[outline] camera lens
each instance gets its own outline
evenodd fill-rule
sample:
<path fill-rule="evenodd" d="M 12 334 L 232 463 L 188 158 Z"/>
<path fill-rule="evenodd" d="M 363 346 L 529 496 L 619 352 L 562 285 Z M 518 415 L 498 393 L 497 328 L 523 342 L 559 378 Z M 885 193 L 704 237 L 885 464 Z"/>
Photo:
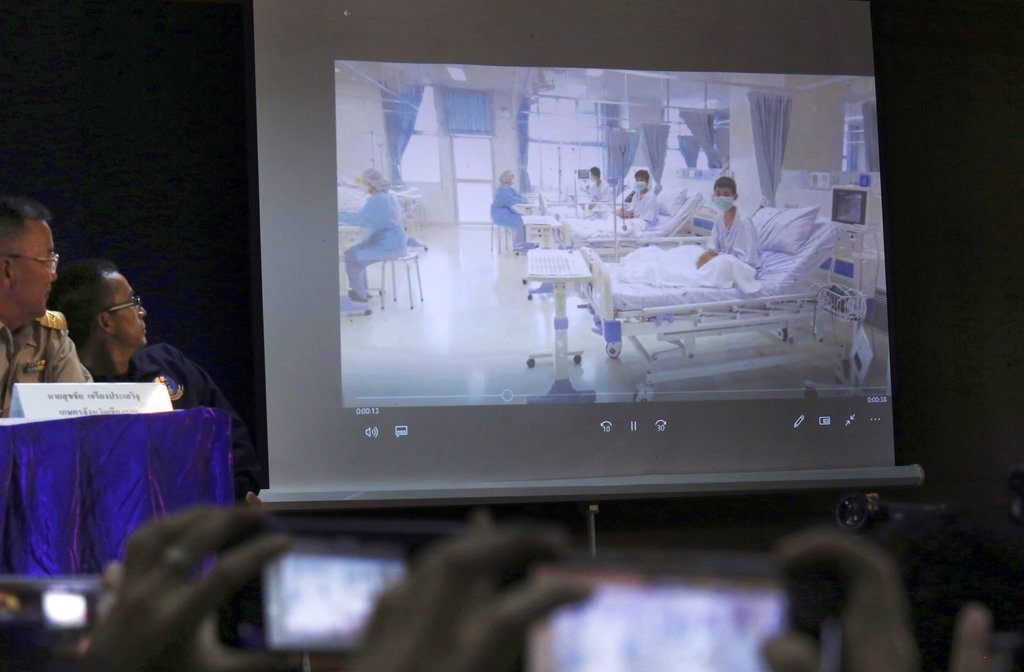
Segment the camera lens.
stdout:
<path fill-rule="evenodd" d="M 842 496 L 836 507 L 835 514 L 836 521 L 840 528 L 851 530 L 861 529 L 869 522 L 870 516 L 869 505 L 867 497 L 860 493 L 853 493 Z"/>

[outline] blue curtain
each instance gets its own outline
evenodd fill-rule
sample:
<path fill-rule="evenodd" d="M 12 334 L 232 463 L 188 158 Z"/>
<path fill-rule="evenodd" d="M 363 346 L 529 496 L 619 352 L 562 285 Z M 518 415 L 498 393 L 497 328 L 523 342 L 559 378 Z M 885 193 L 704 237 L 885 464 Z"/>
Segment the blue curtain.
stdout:
<path fill-rule="evenodd" d="M 603 160 L 604 180 L 608 181 L 610 173 L 612 169 L 612 158 L 609 150 L 610 144 L 610 133 L 611 129 L 621 128 L 620 113 L 620 105 L 613 103 L 598 103 L 598 121 L 599 125 L 602 130 Z"/>
<path fill-rule="evenodd" d="M 774 208 L 776 192 L 781 181 L 782 166 L 788 135 L 792 104 L 792 99 L 788 94 L 772 92 L 750 91 L 748 97 L 750 107 L 755 155 L 761 191 L 767 205 Z"/>
<path fill-rule="evenodd" d="M 700 149 L 699 144 L 693 136 L 683 136 L 678 136 L 679 149 L 683 156 L 684 161 L 689 168 L 696 168 Z"/>
<path fill-rule="evenodd" d="M 720 110 L 713 113 L 711 119 L 712 128 L 715 140 L 715 146 L 717 150 L 722 167 L 728 167 L 730 154 L 729 133 L 729 123 L 720 123 L 730 121 L 730 113 L 726 110 Z"/>
<path fill-rule="evenodd" d="M 386 92 L 383 104 L 385 129 L 390 167 L 390 177 L 392 184 L 400 185 L 404 183 L 401 174 L 401 161 L 413 131 L 424 91 L 424 86 L 410 86 L 402 89 L 395 94 Z"/>
<path fill-rule="evenodd" d="M 441 90 L 444 113 L 444 122 L 446 130 L 449 134 L 481 135 L 494 136 L 494 121 L 491 94 L 486 91 L 463 89 L 446 88 Z"/>
<path fill-rule="evenodd" d="M 531 105 L 531 101 L 528 97 L 521 100 L 518 110 L 516 120 L 516 126 L 519 155 L 519 179 L 520 191 L 524 193 L 532 191 L 528 170 L 529 142 L 529 117 Z"/>
<path fill-rule="evenodd" d="M 655 193 L 659 193 L 662 189 L 661 183 L 667 152 L 667 139 L 670 127 L 666 124 L 645 123 L 640 128 L 651 164 L 652 176 L 657 184 L 655 188 Z"/>
<path fill-rule="evenodd" d="M 617 190 L 631 167 L 639 144 L 639 135 L 634 131 L 617 128 L 612 128 L 607 130 L 608 140 L 606 147 L 606 154 L 608 158 L 607 181 L 613 188 Z"/>
<path fill-rule="evenodd" d="M 699 110 L 680 110 L 680 116 L 692 133 L 694 138 L 707 156 L 709 168 L 722 168 L 724 155 L 719 146 L 719 141 L 716 137 L 714 126 L 715 117 L 713 112 Z"/>
<path fill-rule="evenodd" d="M 862 104 L 863 123 L 865 144 L 866 168 L 867 171 L 880 171 L 879 145 L 877 117 L 877 104 L 869 101 Z"/>

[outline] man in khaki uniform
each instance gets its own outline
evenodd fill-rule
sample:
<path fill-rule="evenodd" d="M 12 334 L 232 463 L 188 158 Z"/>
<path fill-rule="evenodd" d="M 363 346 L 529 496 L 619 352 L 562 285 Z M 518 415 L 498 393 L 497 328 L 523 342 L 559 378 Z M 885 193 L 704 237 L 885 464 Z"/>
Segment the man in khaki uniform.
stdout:
<path fill-rule="evenodd" d="M 51 232 L 47 220 L 51 217 L 45 207 L 22 198 L 0 196 L 0 416 L 8 417 L 14 384 L 20 382 L 92 382 L 91 375 L 79 361 L 74 344 L 68 336 L 66 321 L 62 314 L 45 310 L 51 283 L 55 280 L 59 256 L 55 251 Z"/>

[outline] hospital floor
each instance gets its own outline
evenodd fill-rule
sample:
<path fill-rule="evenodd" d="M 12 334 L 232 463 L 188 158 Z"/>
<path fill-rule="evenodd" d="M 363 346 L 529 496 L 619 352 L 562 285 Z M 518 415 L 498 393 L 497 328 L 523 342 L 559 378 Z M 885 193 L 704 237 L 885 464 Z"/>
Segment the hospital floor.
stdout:
<path fill-rule="evenodd" d="M 537 359 L 533 369 L 526 365 L 529 356 L 553 351 L 554 297 L 536 294 L 530 301 L 522 281 L 526 273 L 526 256 L 513 254 L 507 246 L 500 254 L 489 226 L 432 225 L 410 229 L 410 233 L 430 249 L 418 255 L 424 300 L 420 300 L 414 271 L 412 277 L 412 309 L 404 266 L 396 263 L 397 295 L 392 288 L 389 268 L 384 310 L 377 295 L 370 301 L 371 315 L 341 316 L 342 381 L 345 406 L 397 406 L 507 404 L 525 403 L 529 395 L 544 394 L 552 386 L 554 370 L 551 357 Z M 801 397 L 813 388 L 820 395 L 849 393 L 835 387 L 836 349 L 830 345 L 831 331 L 824 329 L 825 343 L 813 344 L 810 334 L 794 333 L 795 340 L 804 342 L 799 363 L 731 372 L 657 384 L 639 399 L 659 401 L 726 398 Z M 569 351 L 582 350 L 581 363 L 569 365 L 569 379 L 577 390 L 596 390 L 597 402 L 635 401 L 649 365 L 629 342 L 625 342 L 618 360 L 607 357 L 603 338 L 591 331 L 593 324 L 589 311 L 576 307 L 585 302 L 571 288 L 567 302 Z M 778 345 L 749 334 L 701 339 L 697 357 L 677 364 L 687 366 L 726 361 L 736 349 L 766 354 L 781 352 Z M 884 389 L 887 384 L 887 338 L 866 327 L 875 352 L 865 385 Z M 381 286 L 381 264 L 369 267 L 370 288 Z M 644 343 L 656 349 L 669 347 L 648 338 Z"/>

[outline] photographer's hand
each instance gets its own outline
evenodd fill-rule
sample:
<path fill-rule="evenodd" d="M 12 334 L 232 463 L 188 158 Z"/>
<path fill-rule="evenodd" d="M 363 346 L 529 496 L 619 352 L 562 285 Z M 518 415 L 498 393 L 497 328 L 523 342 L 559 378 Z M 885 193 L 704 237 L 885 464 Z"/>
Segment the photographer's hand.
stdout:
<path fill-rule="evenodd" d="M 566 540 L 559 534 L 533 528 L 481 529 L 441 543 L 425 552 L 406 580 L 383 596 L 367 630 L 363 646 L 352 669 L 357 672 L 491 672 L 510 669 L 522 648 L 523 633 L 531 623 L 559 606 L 585 597 L 586 591 L 576 587 L 514 586 L 500 591 L 495 587 L 500 572 L 527 561 L 551 557 L 565 548 Z"/>
<path fill-rule="evenodd" d="M 829 529 L 816 529 L 787 537 L 778 544 L 776 552 L 784 566 L 790 569 L 813 567 L 825 567 L 838 573 L 846 588 L 846 600 L 841 616 L 843 631 L 843 669 L 849 672 L 915 672 L 919 669 L 918 654 L 911 627 L 908 601 L 895 559 L 874 544 L 854 535 Z M 765 655 L 773 672 L 810 672 L 819 669 L 818 656 L 814 646 L 805 636 L 789 634 L 766 644 Z"/>
<path fill-rule="evenodd" d="M 106 617 L 92 632 L 92 640 L 79 668 L 86 672 L 173 672 L 177 671 L 226 672 L 292 668 L 294 662 L 279 655 L 231 650 L 217 640 L 214 612 L 216 607 L 264 564 L 287 548 L 287 540 L 279 536 L 255 536 L 266 514 L 254 507 L 218 509 L 203 507 L 142 526 L 129 540 L 123 569 L 107 577 L 115 583 L 115 602 Z M 204 558 L 249 537 L 253 537 L 220 554 L 210 572 L 194 577 Z"/>
<path fill-rule="evenodd" d="M 827 567 L 836 571 L 847 582 L 846 603 L 842 614 L 844 659 L 842 668 L 851 672 L 909 672 L 918 670 L 918 654 L 912 633 L 908 601 L 895 559 L 876 545 L 852 534 L 822 529 L 787 537 L 778 545 L 777 553 L 788 568 Z M 988 643 L 992 628 L 992 617 L 987 607 L 972 602 L 961 609 L 954 631 L 949 672 L 985 672 L 988 668 Z M 791 633 L 766 644 L 765 655 L 773 672 L 815 672 L 820 669 L 816 648 L 808 638 L 799 634 Z"/>

